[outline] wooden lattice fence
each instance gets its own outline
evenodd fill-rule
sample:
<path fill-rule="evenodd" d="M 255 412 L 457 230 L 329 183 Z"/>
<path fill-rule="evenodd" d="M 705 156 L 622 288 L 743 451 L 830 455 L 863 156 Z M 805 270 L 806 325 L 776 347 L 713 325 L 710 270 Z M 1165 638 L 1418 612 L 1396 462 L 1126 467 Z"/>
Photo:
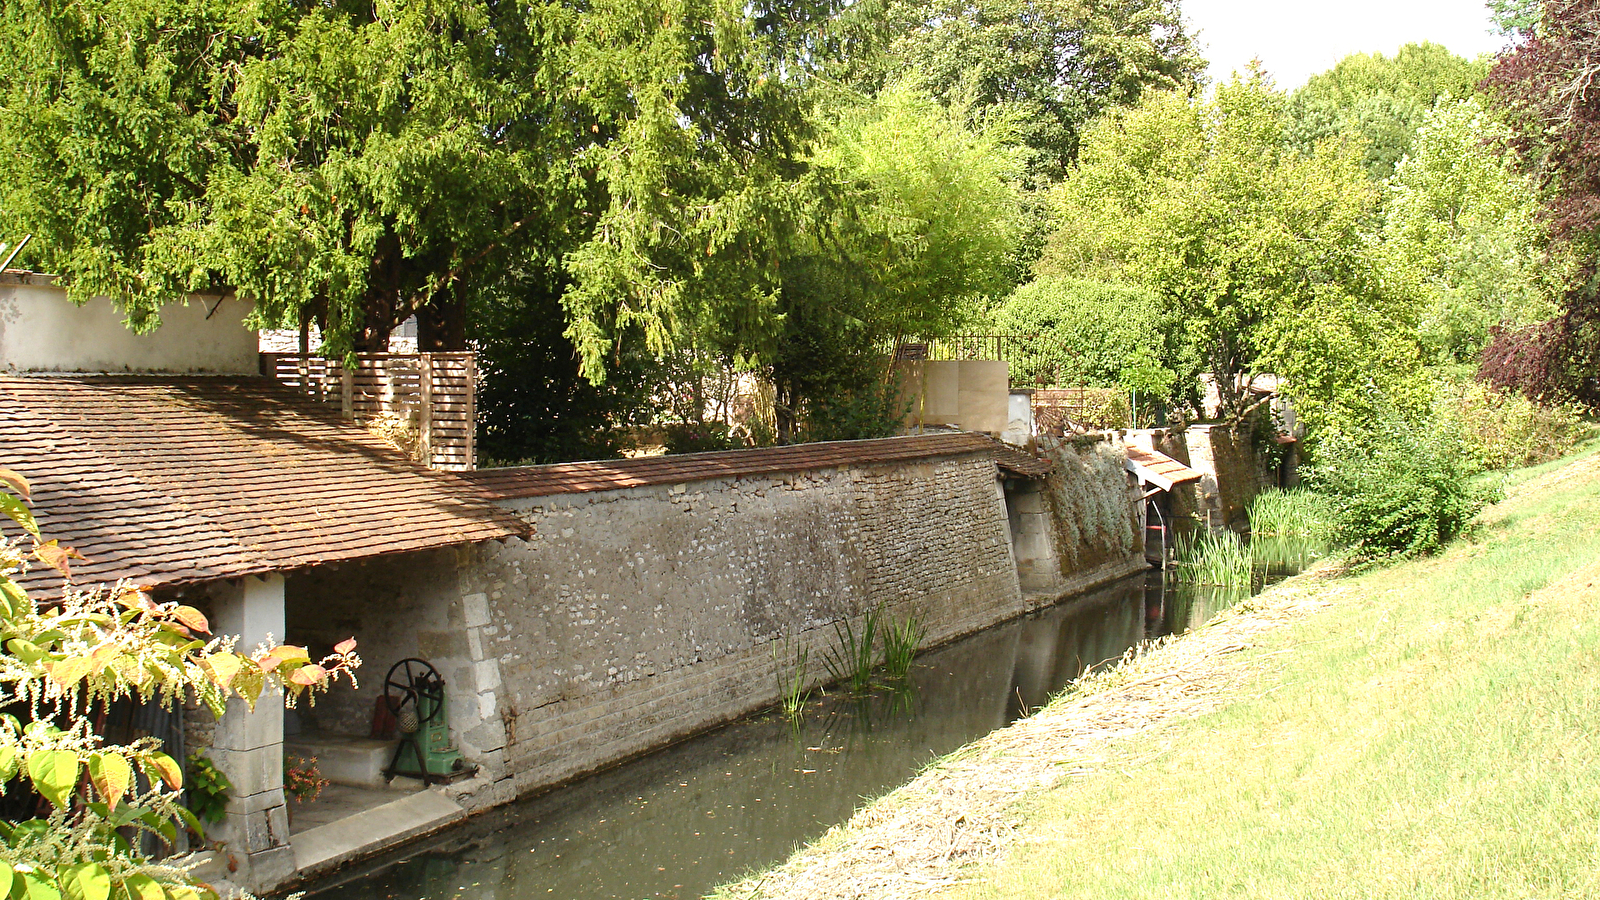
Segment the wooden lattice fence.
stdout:
<path fill-rule="evenodd" d="M 338 404 L 346 417 L 414 433 L 416 457 L 433 468 L 461 471 L 475 467 L 475 408 L 476 364 L 472 352 L 357 354 L 355 367 L 346 368 L 341 361 L 294 353 L 261 353 L 261 372 L 324 402 Z"/>

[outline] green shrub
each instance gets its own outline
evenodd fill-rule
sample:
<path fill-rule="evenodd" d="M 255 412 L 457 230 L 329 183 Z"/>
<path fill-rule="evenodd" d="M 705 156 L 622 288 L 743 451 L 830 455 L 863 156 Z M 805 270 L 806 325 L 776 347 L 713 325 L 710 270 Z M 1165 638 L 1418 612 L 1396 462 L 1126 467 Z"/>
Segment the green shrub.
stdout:
<path fill-rule="evenodd" d="M 1447 393 L 1442 399 L 1442 414 L 1454 419 L 1459 425 L 1467 451 L 1476 463 L 1487 469 L 1502 469 L 1529 466 L 1560 458 L 1593 431 L 1580 409 L 1572 404 L 1540 404 L 1520 394 L 1499 392 L 1482 385 L 1473 385 Z"/>
<path fill-rule="evenodd" d="M 1015 383 L 1135 387 L 1145 393 L 1165 394 L 1176 378 L 1174 370 L 1183 366 L 1175 362 L 1176 332 L 1158 296 L 1144 288 L 1079 279 L 1044 276 L 1021 286 L 989 316 L 995 330 L 1023 337 L 1009 361 Z"/>
<path fill-rule="evenodd" d="M 816 397 L 808 403 L 802 428 L 797 436 L 797 442 L 860 440 L 893 436 L 899 432 L 910 410 L 910 401 L 901 395 L 898 382 L 874 382 L 851 390 L 841 390 L 834 395 Z"/>
<path fill-rule="evenodd" d="M 706 423 L 693 423 L 671 424 L 663 426 L 663 437 L 666 454 L 676 454 L 719 451 L 737 448 L 741 444 L 729 435 L 728 425 L 718 422 Z"/>
<path fill-rule="evenodd" d="M 1471 483 L 1478 468 L 1466 447 L 1457 424 L 1448 417 L 1437 416 L 1414 422 L 1388 406 L 1380 406 L 1379 413 L 1364 431 L 1337 432 L 1324 438 L 1317 447 L 1317 463 L 1309 470 L 1313 488 L 1329 500 L 1330 536 L 1336 545 L 1349 548 L 1360 558 L 1404 557 L 1432 553 L 1461 533 L 1490 497 Z"/>

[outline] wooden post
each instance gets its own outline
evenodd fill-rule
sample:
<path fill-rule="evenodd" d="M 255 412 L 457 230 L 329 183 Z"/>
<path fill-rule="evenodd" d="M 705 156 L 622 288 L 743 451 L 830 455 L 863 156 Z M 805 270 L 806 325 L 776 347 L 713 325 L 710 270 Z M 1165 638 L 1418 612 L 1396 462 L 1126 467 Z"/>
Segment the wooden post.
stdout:
<path fill-rule="evenodd" d="M 355 374 L 354 370 L 343 362 L 340 362 L 340 390 L 341 414 L 345 419 L 354 419 L 354 399 L 353 395 Z"/>
<path fill-rule="evenodd" d="M 475 448 L 476 418 L 476 393 L 477 377 L 475 353 L 469 351 L 466 356 L 464 370 L 466 378 L 465 398 L 466 412 L 466 432 L 464 462 L 465 469 L 469 471 L 476 469 Z"/>
<path fill-rule="evenodd" d="M 423 466 L 433 466 L 432 451 L 433 390 L 433 362 L 431 353 L 421 353 L 418 358 L 419 384 L 419 453 Z"/>

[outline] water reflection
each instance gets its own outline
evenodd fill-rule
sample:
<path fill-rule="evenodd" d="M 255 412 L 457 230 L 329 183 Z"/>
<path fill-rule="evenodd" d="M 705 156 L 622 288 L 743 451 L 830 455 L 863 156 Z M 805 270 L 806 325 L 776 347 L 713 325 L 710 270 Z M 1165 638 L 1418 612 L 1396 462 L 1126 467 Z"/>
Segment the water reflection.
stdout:
<path fill-rule="evenodd" d="M 529 898 L 694 898 L 747 870 L 780 861 L 796 847 L 845 819 L 866 800 L 901 784 L 928 762 L 1040 706 L 1087 667 L 1118 658 L 1140 641 L 1196 626 L 1231 598 L 1166 590 L 1159 573 L 1122 582 L 1039 614 L 1005 624 L 920 657 L 904 687 L 855 698 L 830 695 L 813 701 L 798 724 L 774 715 L 747 719 L 550 793 L 506 807 L 335 882 L 314 885 L 313 899 L 522 900 Z"/>

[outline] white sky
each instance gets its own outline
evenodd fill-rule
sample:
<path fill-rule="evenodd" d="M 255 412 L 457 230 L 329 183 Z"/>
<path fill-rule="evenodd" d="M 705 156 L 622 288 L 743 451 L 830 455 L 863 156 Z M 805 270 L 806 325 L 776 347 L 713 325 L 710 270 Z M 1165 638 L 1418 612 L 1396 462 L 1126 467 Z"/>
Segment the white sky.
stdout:
<path fill-rule="evenodd" d="M 1213 82 L 1225 81 L 1234 70 L 1242 70 L 1251 58 L 1259 57 L 1280 89 L 1292 90 L 1302 85 L 1310 75 L 1324 71 L 1345 56 L 1355 52 L 1381 52 L 1391 56 L 1402 44 L 1427 40 L 1442 44 L 1457 54 L 1468 58 L 1501 49 L 1502 39 L 1492 32 L 1484 0 L 1341 0 L 1314 2 L 1303 0 L 1182 0 L 1181 8 L 1192 32 L 1197 32 L 1204 57 L 1211 62 L 1210 72 Z"/>

